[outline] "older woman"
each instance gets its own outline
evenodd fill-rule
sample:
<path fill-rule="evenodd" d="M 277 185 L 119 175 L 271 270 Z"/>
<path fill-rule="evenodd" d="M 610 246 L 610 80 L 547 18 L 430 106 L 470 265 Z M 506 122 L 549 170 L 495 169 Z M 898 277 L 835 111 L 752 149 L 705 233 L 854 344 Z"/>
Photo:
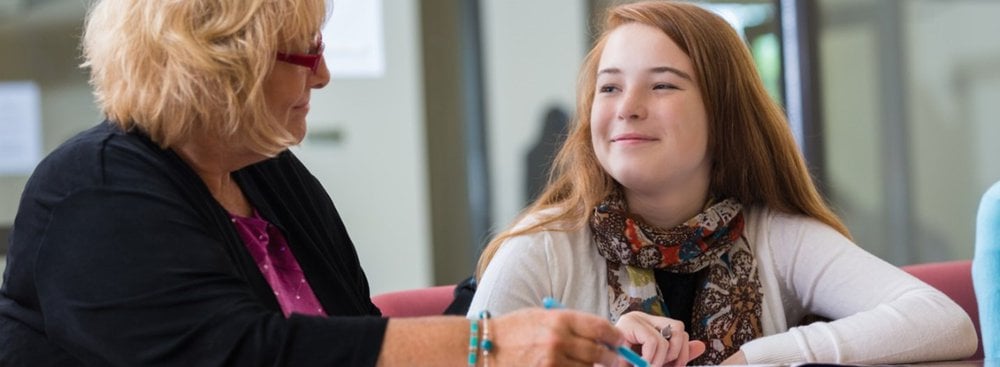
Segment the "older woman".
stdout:
<path fill-rule="evenodd" d="M 500 365 L 526 365 L 541 361 L 565 365 L 615 364 L 615 355 L 604 346 L 624 343 L 623 335 L 605 320 L 581 313 L 534 310 L 475 323 L 460 317 L 388 320 L 378 317 L 379 311 L 370 301 L 366 277 L 339 215 L 319 183 L 286 148 L 304 138 L 311 90 L 325 86 L 330 77 L 322 56 L 323 42 L 318 36 L 326 12 L 324 0 L 100 0 L 92 7 L 82 45 L 97 100 L 108 119 L 64 143 L 39 165 L 25 188 L 14 226 L 4 286 L 0 296 L 0 365 L 239 365 L 462 365 L 486 359 Z M 482 336 L 499 347 L 487 356 L 472 342 Z"/>
<path fill-rule="evenodd" d="M 814 362 L 881 364 L 965 358 L 976 350 L 976 335 L 969 316 L 947 296 L 856 246 L 838 217 L 828 208 L 813 183 L 779 106 L 767 95 L 744 42 L 722 18 L 695 5 L 680 2 L 650 1 L 617 6 L 609 12 L 603 33 L 585 60 L 578 90 L 577 121 L 558 156 L 551 183 L 518 222 L 491 242 L 480 261 L 481 280 L 470 310 L 487 309 L 500 313 L 538 304 L 542 296 L 556 296 L 570 308 L 592 312 L 616 320 L 636 312 L 670 316 L 672 333 L 667 360 L 676 365 L 689 362 L 681 347 L 688 338 L 704 341 L 709 348 L 696 364 L 740 363 L 775 364 Z M 798 325 L 809 314 L 834 321 Z"/>

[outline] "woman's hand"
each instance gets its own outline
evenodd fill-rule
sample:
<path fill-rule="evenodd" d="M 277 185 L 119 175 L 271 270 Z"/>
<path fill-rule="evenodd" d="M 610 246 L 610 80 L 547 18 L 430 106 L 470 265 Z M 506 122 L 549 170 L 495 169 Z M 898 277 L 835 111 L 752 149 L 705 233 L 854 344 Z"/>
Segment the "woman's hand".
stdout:
<path fill-rule="evenodd" d="M 605 345 L 618 346 L 625 342 L 621 332 L 605 319 L 591 314 L 568 310 L 546 310 L 536 308 L 524 309 L 489 320 L 490 338 L 494 340 L 495 349 L 489 356 L 489 364 L 498 366 L 591 366 L 595 364 L 614 365 L 620 362 L 618 356 Z"/>
<path fill-rule="evenodd" d="M 641 346 L 641 355 L 653 366 L 684 366 L 691 360 L 704 353 L 706 346 L 702 341 L 689 341 L 689 335 L 684 329 L 683 322 L 669 318 L 650 315 L 642 312 L 634 311 L 624 314 L 617 323 L 616 327 L 623 332 L 626 342 L 632 346 Z M 661 331 L 670 326 L 670 336 L 669 341 L 662 335 Z"/>

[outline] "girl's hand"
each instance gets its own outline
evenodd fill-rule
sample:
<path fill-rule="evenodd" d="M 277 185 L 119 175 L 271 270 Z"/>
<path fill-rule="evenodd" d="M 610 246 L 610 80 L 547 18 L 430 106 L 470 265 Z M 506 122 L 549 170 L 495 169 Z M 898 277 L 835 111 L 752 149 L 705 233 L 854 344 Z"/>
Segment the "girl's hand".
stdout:
<path fill-rule="evenodd" d="M 642 312 L 634 311 L 622 316 L 615 326 L 623 333 L 626 343 L 633 347 L 640 346 L 642 358 L 650 362 L 651 366 L 684 366 L 691 360 L 704 353 L 706 346 L 702 341 L 689 341 L 689 334 L 685 331 L 683 322 L 669 318 L 650 315 Z M 670 326 L 669 339 L 665 338 L 663 330 Z"/>

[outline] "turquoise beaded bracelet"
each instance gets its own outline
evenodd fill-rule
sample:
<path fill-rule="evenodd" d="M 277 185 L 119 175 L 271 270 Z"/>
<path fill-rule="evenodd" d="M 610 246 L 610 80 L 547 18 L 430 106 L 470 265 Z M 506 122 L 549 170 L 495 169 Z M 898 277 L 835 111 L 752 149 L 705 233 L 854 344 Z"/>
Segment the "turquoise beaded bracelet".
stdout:
<path fill-rule="evenodd" d="M 484 310 L 480 312 L 479 318 L 482 324 L 482 340 L 480 346 L 482 351 L 483 359 L 483 367 L 487 367 L 489 354 L 493 351 L 494 345 L 490 337 L 488 324 L 489 324 L 488 320 L 490 319 L 491 315 L 488 310 Z"/>
<path fill-rule="evenodd" d="M 474 320 L 470 320 L 470 336 L 468 358 L 468 367 L 474 367 L 477 365 L 477 361 L 479 346 L 479 320 L 472 319 Z"/>

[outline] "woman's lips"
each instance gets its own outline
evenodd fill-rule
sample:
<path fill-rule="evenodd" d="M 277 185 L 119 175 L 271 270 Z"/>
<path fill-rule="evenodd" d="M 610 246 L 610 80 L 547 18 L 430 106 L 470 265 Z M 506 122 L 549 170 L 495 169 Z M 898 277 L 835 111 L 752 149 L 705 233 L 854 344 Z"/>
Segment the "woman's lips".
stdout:
<path fill-rule="evenodd" d="M 622 134 L 615 136 L 611 139 L 611 142 L 637 142 L 654 141 L 658 140 L 653 137 L 645 135 L 639 134 L 629 133 L 627 134 Z"/>

